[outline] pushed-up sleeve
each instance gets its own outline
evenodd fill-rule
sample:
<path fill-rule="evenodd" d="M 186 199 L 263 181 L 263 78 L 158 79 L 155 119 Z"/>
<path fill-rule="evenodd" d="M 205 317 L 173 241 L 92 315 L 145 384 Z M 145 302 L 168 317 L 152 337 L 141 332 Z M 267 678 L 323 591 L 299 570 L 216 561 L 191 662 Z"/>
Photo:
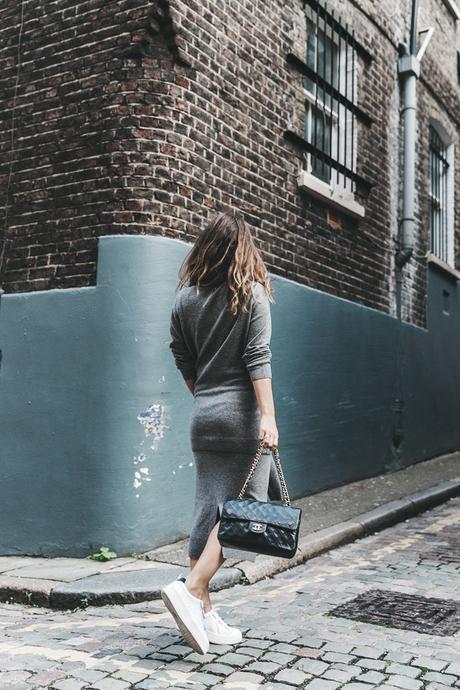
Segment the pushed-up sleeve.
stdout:
<path fill-rule="evenodd" d="M 259 302 L 253 299 L 248 330 L 248 337 L 242 357 L 248 371 L 251 380 L 266 378 L 272 378 L 271 362 L 272 356 L 270 347 L 271 333 L 271 320 L 270 303 L 262 285 L 257 282 L 257 287 L 253 292 Z"/>
<path fill-rule="evenodd" d="M 177 300 L 172 309 L 170 323 L 170 331 L 171 339 L 169 346 L 172 352 L 175 362 L 177 368 L 180 372 L 185 380 L 196 378 L 196 368 L 194 358 L 190 350 L 185 341 L 179 315 L 177 303 Z"/>

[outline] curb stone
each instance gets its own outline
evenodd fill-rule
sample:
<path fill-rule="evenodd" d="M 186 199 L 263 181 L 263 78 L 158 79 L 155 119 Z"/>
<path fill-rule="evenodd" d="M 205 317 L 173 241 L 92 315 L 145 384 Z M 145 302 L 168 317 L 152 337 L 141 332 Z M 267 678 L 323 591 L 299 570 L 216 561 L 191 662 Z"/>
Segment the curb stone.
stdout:
<path fill-rule="evenodd" d="M 237 565 L 251 584 L 265 577 L 284 571 L 331 549 L 390 526 L 396 523 L 411 517 L 451 498 L 460 495 L 460 478 L 443 482 L 428 489 L 422 490 L 395 501 L 390 501 L 373 510 L 359 514 L 354 518 L 314 532 L 299 540 L 297 554 L 291 559 L 258 555 L 254 561 L 241 561 Z"/>
<path fill-rule="evenodd" d="M 217 591 L 242 582 L 250 584 L 296 566 L 309 559 L 335 548 L 414 516 L 460 494 L 460 478 L 445 481 L 427 489 L 419 491 L 397 500 L 390 501 L 372 510 L 359 514 L 352 518 L 309 534 L 299 540 L 297 554 L 289 559 L 258 554 L 254 561 L 240 561 L 233 567 L 221 567 L 210 581 L 210 591 Z M 65 609 L 88 605 L 97 606 L 134 603 L 160 599 L 161 588 L 179 574 L 188 572 L 188 567 L 177 565 L 166 566 L 163 562 L 160 568 L 147 570 L 140 569 L 121 572 L 105 572 L 80 578 L 69 582 L 58 582 L 48 579 L 0 576 L 0 601 L 36 605 L 57 609 Z"/>
<path fill-rule="evenodd" d="M 161 577 L 156 570 L 146 571 L 127 571 L 123 573 L 106 573 L 96 576 L 92 576 L 68 583 L 60 584 L 52 589 L 49 594 L 48 607 L 58 609 L 74 608 L 82 605 L 97 606 L 120 604 L 131 604 L 145 601 L 161 599 L 161 591 L 162 587 L 180 574 L 187 574 L 189 569 L 180 566 L 176 566 L 161 571 Z M 234 568 L 222 568 L 213 576 L 211 591 L 216 591 L 233 585 L 240 581 L 242 573 Z"/>

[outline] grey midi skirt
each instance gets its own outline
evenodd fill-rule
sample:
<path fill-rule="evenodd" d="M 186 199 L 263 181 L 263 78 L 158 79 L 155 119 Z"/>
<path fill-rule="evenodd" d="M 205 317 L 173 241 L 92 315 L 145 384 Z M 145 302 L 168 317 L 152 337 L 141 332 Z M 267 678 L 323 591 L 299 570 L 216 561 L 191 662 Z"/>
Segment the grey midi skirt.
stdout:
<path fill-rule="evenodd" d="M 253 451 L 250 447 L 247 452 L 222 450 L 193 450 L 196 472 L 196 480 L 193 524 L 190 534 L 188 549 L 189 558 L 197 559 L 200 555 L 206 544 L 209 534 L 219 518 L 219 505 L 228 498 L 233 498 L 237 497 L 243 485 L 255 456 Z M 244 497 L 264 501 L 270 500 L 268 495 L 270 476 L 272 469 L 272 452 L 268 449 L 264 449 L 253 475 L 247 486 Z M 224 558 L 236 558 L 240 560 L 254 560 L 257 554 L 249 551 L 222 546 L 222 554 Z"/>

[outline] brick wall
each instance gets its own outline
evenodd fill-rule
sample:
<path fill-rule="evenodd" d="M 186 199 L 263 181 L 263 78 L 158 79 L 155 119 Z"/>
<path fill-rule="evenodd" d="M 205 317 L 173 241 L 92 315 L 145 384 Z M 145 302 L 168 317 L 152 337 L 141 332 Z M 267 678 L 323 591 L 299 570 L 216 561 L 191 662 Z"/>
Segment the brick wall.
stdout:
<path fill-rule="evenodd" d="M 302 152 L 282 136 L 288 127 L 302 133 L 302 76 L 285 61 L 289 51 L 305 55 L 301 2 L 230 0 L 221 3 L 193 0 L 119 1 L 115 2 L 63 0 L 44 9 L 25 4 L 13 138 L 12 173 L 9 178 L 12 111 L 16 77 L 21 6 L 11 1 L 3 3 L 1 66 L 1 205 L 5 208 L 5 193 L 9 183 L 7 217 L 0 229 L 5 234 L 2 286 L 9 292 L 90 285 L 95 283 L 97 236 L 110 233 L 156 233 L 192 241 L 212 211 L 230 206 L 242 210 L 249 220 L 270 271 L 316 288 L 393 314 L 394 310 L 394 255 L 399 209 L 400 99 L 396 65 L 398 41 L 408 39 L 409 4 L 334 2 L 335 11 L 355 29 L 355 35 L 374 59 L 359 64 L 359 105 L 374 119 L 371 127 L 358 126 L 358 171 L 372 183 L 370 194 L 359 199 L 367 211 L 360 222 L 340 213 L 331 218 L 327 205 L 298 190 L 296 178 L 302 162 Z M 419 126 L 417 180 L 417 255 L 406 272 L 404 287 L 407 320 L 425 324 L 425 260 L 428 220 L 427 119 L 433 111 L 458 138 L 459 89 L 455 69 L 455 24 L 443 3 L 438 3 L 435 16 L 423 16 L 423 26 L 433 24 L 438 28 L 424 58 L 419 83 Z"/>

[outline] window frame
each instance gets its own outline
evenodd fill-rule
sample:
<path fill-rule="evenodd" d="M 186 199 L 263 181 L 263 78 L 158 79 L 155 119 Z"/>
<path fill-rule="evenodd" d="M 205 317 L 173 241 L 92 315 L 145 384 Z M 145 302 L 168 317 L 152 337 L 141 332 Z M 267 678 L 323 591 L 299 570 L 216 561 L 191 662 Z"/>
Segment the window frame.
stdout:
<path fill-rule="evenodd" d="M 454 145 L 453 140 L 443 126 L 436 120 L 431 117 L 428 126 L 428 198 L 429 202 L 428 215 L 428 242 L 429 252 L 450 266 L 455 269 L 455 229 L 454 206 Z M 432 171 L 436 168 L 433 164 L 436 154 L 443 165 L 439 178 L 439 182 L 435 184 Z M 437 137 L 443 146 L 439 156 L 432 145 L 432 137 Z M 443 176 L 446 188 L 442 190 L 442 199 L 436 189 L 442 188 Z M 439 221 L 444 213 L 444 227 L 439 228 Z M 434 226 L 433 219 L 436 213 L 438 220 L 438 228 Z M 440 231 L 446 237 L 439 237 Z M 439 162 L 437 170 L 439 171 Z"/>
<path fill-rule="evenodd" d="M 307 5 L 305 9 L 306 45 L 306 63 L 342 95 L 347 96 L 351 93 L 350 99 L 353 104 L 357 103 L 358 87 L 358 57 L 356 47 L 339 37 L 338 31 L 331 26 L 322 16 L 315 17 L 315 11 Z M 357 161 L 358 128 L 355 114 L 331 95 L 326 93 L 319 84 L 305 75 L 303 88 L 304 100 L 304 135 L 306 140 L 313 144 L 314 140 L 311 131 L 314 120 L 313 113 L 315 109 L 331 120 L 328 126 L 329 136 L 329 148 L 324 152 L 356 173 Z M 321 156 L 307 151 L 304 154 L 305 165 L 304 172 L 329 188 L 331 196 L 350 201 L 354 200 L 356 186 L 355 182 L 343 173 L 322 161 Z M 322 38 L 324 61 L 322 74 L 318 68 L 320 43 L 316 29 Z M 309 39 L 314 29 L 314 66 L 309 61 Z M 328 66 L 326 60 L 328 43 L 336 46 L 335 61 L 332 57 Z M 328 169 L 328 177 L 318 174 L 315 168 Z M 315 145 L 322 151 L 321 142 L 316 141 Z M 309 82 L 312 86 L 312 91 L 305 86 Z M 331 21 L 336 21 L 332 15 L 327 13 Z M 361 206 L 358 215 L 362 215 Z"/>

